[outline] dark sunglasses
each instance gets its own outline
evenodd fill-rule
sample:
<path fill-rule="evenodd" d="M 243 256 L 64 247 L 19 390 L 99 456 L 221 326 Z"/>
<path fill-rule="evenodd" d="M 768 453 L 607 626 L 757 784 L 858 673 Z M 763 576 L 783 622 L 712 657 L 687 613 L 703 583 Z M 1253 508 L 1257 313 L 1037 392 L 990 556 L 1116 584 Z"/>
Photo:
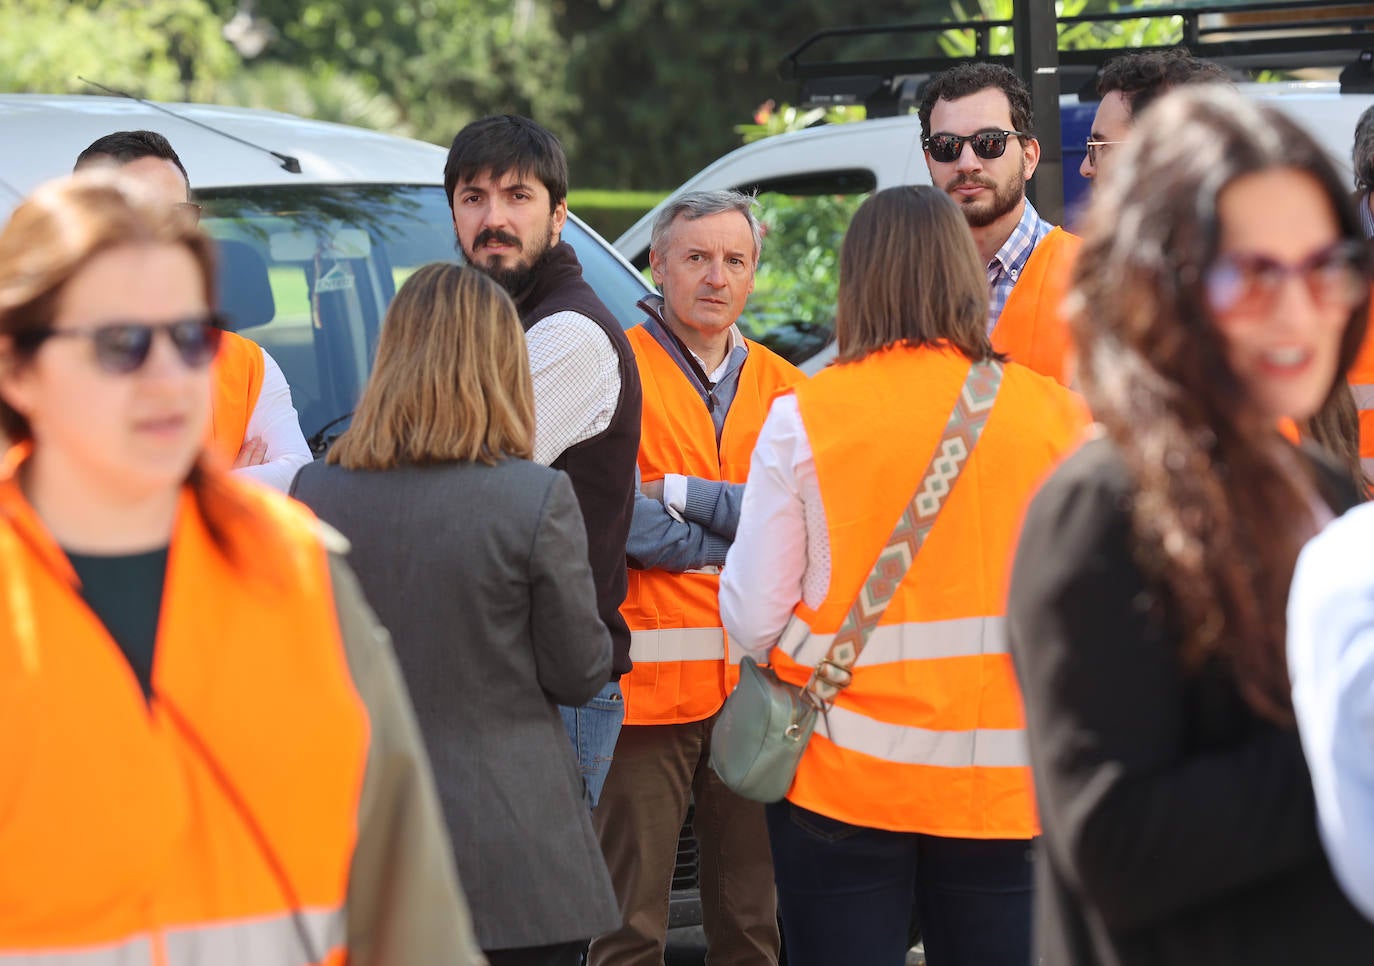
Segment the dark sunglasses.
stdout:
<path fill-rule="evenodd" d="M 1282 287 L 1291 275 L 1302 279 L 1313 302 L 1322 307 L 1352 307 L 1364 296 L 1369 284 L 1369 262 L 1364 246 L 1358 242 L 1346 240 L 1338 242 L 1309 256 L 1296 264 L 1285 264 L 1263 255 L 1241 253 L 1219 256 L 1205 274 L 1205 288 L 1208 305 L 1216 313 L 1232 312 L 1257 313 L 1268 310 L 1280 294 Z"/>
<path fill-rule="evenodd" d="M 1017 131 L 994 130 L 992 131 L 981 131 L 971 135 L 963 136 L 948 134 L 938 134 L 926 136 L 922 140 L 923 147 L 936 162 L 947 163 L 956 161 L 961 154 L 965 143 L 970 143 L 976 156 L 984 160 L 994 160 L 1003 156 L 1009 137 L 1033 137 L 1029 133 Z"/>
<path fill-rule="evenodd" d="M 47 339 L 75 337 L 90 339 L 94 347 L 96 361 L 102 370 L 111 374 L 130 374 L 143 366 L 149 357 L 155 335 L 161 331 L 170 338 L 182 361 L 189 368 L 198 369 L 207 366 L 216 355 L 222 334 L 223 319 L 218 313 L 205 316 L 197 316 L 161 324 L 113 323 L 86 328 L 36 330 L 17 336 L 17 342 L 32 352 Z"/>

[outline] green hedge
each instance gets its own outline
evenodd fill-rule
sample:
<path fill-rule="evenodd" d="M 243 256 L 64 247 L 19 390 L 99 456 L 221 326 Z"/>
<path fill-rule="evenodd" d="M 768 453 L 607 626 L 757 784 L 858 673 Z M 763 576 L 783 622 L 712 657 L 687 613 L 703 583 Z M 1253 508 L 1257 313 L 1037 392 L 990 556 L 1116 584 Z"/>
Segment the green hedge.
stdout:
<path fill-rule="evenodd" d="M 621 191 L 592 189 L 570 190 L 568 200 L 570 209 L 608 241 L 614 243 L 615 239 L 666 196 L 667 192 Z"/>

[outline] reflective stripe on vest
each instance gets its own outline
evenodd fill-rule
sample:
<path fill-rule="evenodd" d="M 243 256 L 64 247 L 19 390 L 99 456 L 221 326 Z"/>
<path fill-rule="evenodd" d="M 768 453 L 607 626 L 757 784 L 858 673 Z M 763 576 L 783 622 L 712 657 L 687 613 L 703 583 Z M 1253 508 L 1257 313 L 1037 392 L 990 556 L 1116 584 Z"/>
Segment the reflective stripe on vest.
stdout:
<path fill-rule="evenodd" d="M 856 666 L 860 667 L 909 661 L 1001 654 L 1007 653 L 1005 622 L 1003 617 L 972 617 L 945 620 L 881 625 L 874 630 L 860 655 Z M 836 634 L 813 634 L 804 621 L 794 615 L 776 645 L 800 665 L 816 665 L 828 652 Z"/>
<path fill-rule="evenodd" d="M 168 966 L 191 964 L 196 966 L 313 966 L 312 953 L 325 957 L 332 951 L 341 949 L 346 939 L 346 922 L 342 910 L 306 910 L 293 917 L 288 914 L 244 921 L 166 930 L 162 935 Z M 0 953 L 0 966 L 143 966 L 155 962 L 153 954 L 154 943 L 149 937 L 137 937 L 121 943 L 79 951 Z M 307 950 L 301 935 L 302 930 L 311 945 Z"/>
<path fill-rule="evenodd" d="M 211 416 L 211 450 L 230 465 L 236 459 L 245 440 L 249 423 L 259 397 L 265 372 L 265 362 L 262 349 L 250 340 L 231 332 L 223 332 L 220 347 L 213 364 Z"/>
<path fill-rule="evenodd" d="M 722 660 L 725 656 L 724 629 L 718 628 L 663 628 L 631 631 L 630 657 L 634 663 L 651 663 Z"/>
<path fill-rule="evenodd" d="M 817 730 L 840 747 L 894 763 L 949 768 L 983 767 L 992 768 L 1029 767 L 1029 758 L 1024 729 L 978 729 L 966 731 L 940 731 L 883 722 L 837 705 L 817 722 Z"/>
<path fill-rule="evenodd" d="M 631 658 L 637 667 L 621 679 L 627 725 L 680 723 L 704 719 L 718 711 L 737 679 L 738 655 L 731 655 L 722 630 L 718 602 L 718 567 L 683 573 L 630 569 L 627 594 L 621 611 L 631 631 Z M 627 331 L 640 372 L 643 397 L 639 467 L 642 481 L 652 482 L 672 473 L 737 483 L 746 481 L 754 444 L 775 392 L 804 378 L 800 371 L 760 344 L 746 340 L 748 353 L 739 374 L 737 388 L 717 444 L 714 423 L 694 383 L 645 326 Z"/>
<path fill-rule="evenodd" d="M 851 686 L 841 693 L 807 746 L 788 798 L 797 805 L 854 825 L 953 837 L 1024 839 L 1037 834 L 1020 696 L 1007 648 L 1003 612 L 1014 540 L 1025 505 L 1044 475 L 1078 439 L 1087 421 L 1084 407 L 1069 391 L 1024 366 L 1011 363 L 983 433 L 931 530 L 858 658 Z M 777 675 L 795 685 L 805 681 L 839 629 L 928 463 L 971 364 L 953 349 L 900 347 L 825 370 L 794 390 L 816 469 L 830 547 L 831 575 L 826 597 L 815 609 L 801 603 L 770 656 Z"/>

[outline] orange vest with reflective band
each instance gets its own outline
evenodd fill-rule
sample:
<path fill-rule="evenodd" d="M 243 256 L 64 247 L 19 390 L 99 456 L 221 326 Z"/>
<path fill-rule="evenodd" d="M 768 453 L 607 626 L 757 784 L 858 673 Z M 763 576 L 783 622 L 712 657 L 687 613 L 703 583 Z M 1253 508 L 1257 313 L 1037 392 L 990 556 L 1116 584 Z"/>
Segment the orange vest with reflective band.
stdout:
<path fill-rule="evenodd" d="M 0 753 L 0 963 L 127 966 L 253 962 L 281 966 L 346 962 L 345 903 L 370 726 L 346 664 L 324 547 L 306 509 L 271 493 L 209 494 L 224 504 L 235 535 L 275 568 L 271 576 L 231 563 L 214 544 L 189 489 L 183 492 L 170 548 L 149 702 L 114 640 L 79 597 L 76 574 L 13 481 L 24 447 L 13 449 L 0 475 L 0 728 L 6 736 Z"/>
<path fill-rule="evenodd" d="M 626 707 L 625 724 L 670 724 L 705 719 L 718 711 L 737 679 L 738 654 L 729 659 L 718 606 L 719 577 L 716 573 L 629 569 L 627 597 L 621 609 L 631 631 L 631 656 L 635 668 L 620 680 Z M 754 445 L 774 393 L 805 378 L 799 370 L 760 344 L 747 340 L 748 354 L 739 374 L 739 385 L 725 422 L 718 450 L 711 416 L 687 374 L 643 325 L 627 331 L 640 371 L 643 396 L 639 469 L 644 483 L 675 473 L 742 484 L 746 481 Z"/>
<path fill-rule="evenodd" d="M 1015 285 L 991 334 L 994 348 L 1011 359 L 1067 386 L 1072 380 L 1072 344 L 1067 321 L 1062 310 L 1062 304 L 1070 286 L 1072 267 L 1082 239 L 1056 226 L 1043 238 L 1031 253 Z"/>
<path fill-rule="evenodd" d="M 1371 314 L 1363 345 L 1347 376 L 1358 413 L 1359 423 L 1361 463 L 1366 474 L 1374 479 L 1374 303 L 1371 303 Z"/>
<path fill-rule="evenodd" d="M 210 447 L 225 464 L 233 464 L 243 445 L 250 419 L 258 401 L 264 377 L 265 365 L 262 348 L 250 340 L 231 332 L 222 332 L 220 346 L 213 364 L 212 381 L 212 436 Z"/>
<path fill-rule="evenodd" d="M 1037 834 L 1020 696 L 1007 648 L 1003 618 L 1011 559 L 1025 506 L 1041 480 L 1078 439 L 1087 423 L 1086 409 L 1073 393 L 1024 367 L 1009 363 L 985 429 L 932 529 L 854 667 L 852 683 L 818 722 L 787 798 L 801 807 L 859 826 L 964 838 L 1028 838 Z M 826 599 L 814 610 L 801 603 L 769 658 L 783 679 L 802 685 L 828 648 L 924 473 L 970 368 L 968 359 L 951 349 L 891 348 L 854 363 L 831 366 L 794 390 L 814 460 L 830 546 L 830 582 Z"/>

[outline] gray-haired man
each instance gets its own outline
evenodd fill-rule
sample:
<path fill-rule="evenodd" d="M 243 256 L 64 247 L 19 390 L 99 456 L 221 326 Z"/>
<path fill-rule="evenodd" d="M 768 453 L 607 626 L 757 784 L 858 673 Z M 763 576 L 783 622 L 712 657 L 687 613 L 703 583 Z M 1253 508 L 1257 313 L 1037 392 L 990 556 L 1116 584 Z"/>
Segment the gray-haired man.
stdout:
<path fill-rule="evenodd" d="M 734 192 L 695 192 L 679 198 L 661 212 L 652 231 L 650 265 L 664 297 L 641 302 L 649 317 L 629 334 L 644 391 L 638 466 L 642 482 L 634 507 L 627 553 L 631 566 L 624 614 L 630 627 L 634 670 L 621 679 L 627 715 L 594 819 L 623 913 L 622 929 L 594 940 L 588 953 L 591 966 L 662 963 L 679 828 L 690 801 L 694 801 L 704 924 L 712 963 L 776 963 L 779 944 L 771 863 L 762 806 L 737 797 L 708 769 L 711 727 L 736 677 L 718 611 L 718 572 L 733 539 L 754 444 L 774 393 L 804 378 L 798 370 L 763 346 L 744 338 L 736 324 L 753 286 L 762 237 L 750 197 Z"/>

